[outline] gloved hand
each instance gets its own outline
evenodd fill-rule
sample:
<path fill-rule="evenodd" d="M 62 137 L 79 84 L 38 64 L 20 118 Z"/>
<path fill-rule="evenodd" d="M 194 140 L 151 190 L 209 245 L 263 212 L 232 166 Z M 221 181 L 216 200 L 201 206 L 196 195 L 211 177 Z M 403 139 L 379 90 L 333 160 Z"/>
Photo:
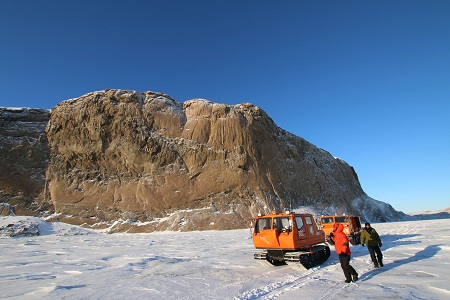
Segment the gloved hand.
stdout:
<path fill-rule="evenodd" d="M 332 231 L 330 234 L 330 237 L 333 237 L 334 235 L 334 233 Z"/>

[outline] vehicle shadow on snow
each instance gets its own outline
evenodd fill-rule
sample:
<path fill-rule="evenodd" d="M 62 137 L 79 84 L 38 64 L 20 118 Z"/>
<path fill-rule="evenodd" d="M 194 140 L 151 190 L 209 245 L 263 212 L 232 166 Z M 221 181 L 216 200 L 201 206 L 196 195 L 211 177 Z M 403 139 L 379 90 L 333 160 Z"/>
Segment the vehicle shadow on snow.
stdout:
<path fill-rule="evenodd" d="M 362 275 L 359 280 L 363 281 L 368 280 L 382 273 L 396 268 L 402 265 L 408 264 L 414 262 L 430 258 L 436 255 L 441 249 L 440 245 L 430 245 L 410 257 L 394 261 L 390 263 L 386 263 L 383 268 L 374 269 Z"/>

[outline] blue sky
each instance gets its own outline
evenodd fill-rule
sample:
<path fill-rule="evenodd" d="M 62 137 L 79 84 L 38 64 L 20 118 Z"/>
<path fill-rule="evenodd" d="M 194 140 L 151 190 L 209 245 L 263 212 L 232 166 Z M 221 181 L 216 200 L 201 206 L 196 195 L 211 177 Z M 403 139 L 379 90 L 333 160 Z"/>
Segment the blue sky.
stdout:
<path fill-rule="evenodd" d="M 61 101 L 108 88 L 163 92 L 180 102 L 195 98 L 204 98 L 214 102 L 230 104 L 250 102 L 264 109 L 280 127 L 297 135 L 343 159 L 355 168 L 363 188 L 370 197 L 392 204 L 395 209 L 409 212 L 450 208 L 450 0 L 315 1 L 170 1 L 115 1 L 66 1 L 2 0 L 0 4 L 0 106 L 51 108 Z"/>

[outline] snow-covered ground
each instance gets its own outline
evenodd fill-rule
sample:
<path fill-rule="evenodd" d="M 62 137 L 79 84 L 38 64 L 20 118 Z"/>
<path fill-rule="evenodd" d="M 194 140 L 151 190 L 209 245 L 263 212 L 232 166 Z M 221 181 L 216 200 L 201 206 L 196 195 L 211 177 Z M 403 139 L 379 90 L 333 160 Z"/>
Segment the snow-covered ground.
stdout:
<path fill-rule="evenodd" d="M 28 217 L 0 217 L 0 228 L 13 230 L 14 226 L 4 227 L 15 223 L 18 229 L 25 224 L 34 222 L 41 232 L 41 236 L 26 236 L 18 237 L 0 236 L 0 298 L 5 299 L 328 299 L 332 298 L 371 299 L 450 299 L 450 219 L 372 224 L 383 238 L 384 268 L 373 270 L 366 247 L 354 246 L 351 263 L 360 274 L 360 279 L 357 283 L 345 284 L 343 274 L 334 251 L 329 260 L 321 266 L 302 272 L 294 270 L 286 266 L 276 267 L 262 266 L 253 259 L 253 246 L 249 230 L 189 232 L 160 232 L 144 234 L 104 234 L 61 223 L 47 223 L 39 219 Z"/>

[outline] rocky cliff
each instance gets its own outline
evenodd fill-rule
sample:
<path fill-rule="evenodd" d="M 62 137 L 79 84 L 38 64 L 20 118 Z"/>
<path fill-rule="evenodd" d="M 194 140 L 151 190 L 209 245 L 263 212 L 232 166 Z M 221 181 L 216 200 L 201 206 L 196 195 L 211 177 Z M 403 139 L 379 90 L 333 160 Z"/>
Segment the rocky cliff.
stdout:
<path fill-rule="evenodd" d="M 108 90 L 86 94 L 79 98 L 61 102 L 51 112 L 46 131 L 50 156 L 45 177 L 40 179 L 42 183 L 40 200 L 51 200 L 55 210 L 63 219 L 73 223 L 96 224 L 118 220 L 127 220 L 115 224 L 115 230 L 145 231 L 171 229 L 177 230 L 227 229 L 245 227 L 256 213 L 305 206 L 324 212 L 364 213 L 367 219 L 374 221 L 384 221 L 398 217 L 398 213 L 389 205 L 372 200 L 362 190 L 354 169 L 345 162 L 316 147 L 305 140 L 280 129 L 263 110 L 248 103 L 230 106 L 199 99 L 179 103 L 167 95 L 159 93 L 116 90 Z"/>

